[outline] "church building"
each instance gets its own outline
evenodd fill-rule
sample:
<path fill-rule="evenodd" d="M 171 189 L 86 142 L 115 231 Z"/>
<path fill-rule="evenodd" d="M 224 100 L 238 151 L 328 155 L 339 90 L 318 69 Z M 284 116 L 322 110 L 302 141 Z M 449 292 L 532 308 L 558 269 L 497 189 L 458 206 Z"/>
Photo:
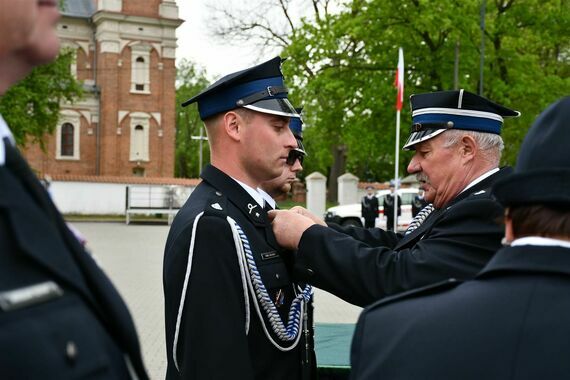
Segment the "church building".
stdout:
<path fill-rule="evenodd" d="M 183 22 L 178 17 L 178 9 L 175 0 L 66 0 L 57 29 L 63 49 L 71 49 L 76 58 L 70 69 L 73 75 L 84 84 L 84 97 L 70 104 L 62 104 L 59 120 L 55 132 L 46 139 L 46 153 L 37 145 L 28 145 L 25 155 L 33 169 L 41 176 L 71 175 L 75 176 L 156 177 L 174 177 L 175 130 L 175 76 L 176 28 Z"/>

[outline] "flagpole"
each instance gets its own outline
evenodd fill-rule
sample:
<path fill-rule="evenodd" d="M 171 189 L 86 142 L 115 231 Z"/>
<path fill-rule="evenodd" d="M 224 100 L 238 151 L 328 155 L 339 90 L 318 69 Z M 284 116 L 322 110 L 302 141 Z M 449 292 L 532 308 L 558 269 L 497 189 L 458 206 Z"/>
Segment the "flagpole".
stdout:
<path fill-rule="evenodd" d="M 394 227 L 393 225 L 394 232 L 398 232 L 398 210 L 399 168 L 400 124 L 400 117 L 403 100 L 404 86 L 404 64 L 403 49 L 400 47 L 398 51 L 398 67 L 396 73 L 396 78 L 395 85 L 397 88 L 397 94 L 396 107 L 397 111 L 396 118 L 396 131 L 395 154 L 395 167 L 394 184 L 395 192 L 393 196 L 395 201 L 393 202 L 394 208 Z"/>
<path fill-rule="evenodd" d="M 398 181 L 399 175 L 399 156 L 400 124 L 400 111 L 398 108 L 396 118 L 396 134 L 395 157 L 395 173 L 394 177 L 395 181 L 394 207 L 394 232 L 398 232 L 398 193 L 399 185 Z"/>

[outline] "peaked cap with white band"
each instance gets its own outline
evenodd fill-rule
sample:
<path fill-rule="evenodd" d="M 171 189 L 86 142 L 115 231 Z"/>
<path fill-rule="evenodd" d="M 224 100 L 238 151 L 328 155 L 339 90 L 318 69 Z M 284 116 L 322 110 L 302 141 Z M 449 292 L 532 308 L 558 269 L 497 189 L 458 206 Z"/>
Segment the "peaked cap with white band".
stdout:
<path fill-rule="evenodd" d="M 182 103 L 182 107 L 197 102 L 200 116 L 203 120 L 220 113 L 243 107 L 259 112 L 289 117 L 300 117 L 287 98 L 288 91 L 284 84 L 284 80 L 281 70 L 281 64 L 284 60 L 279 57 L 275 58 L 253 67 L 227 75 L 209 86 L 199 94 Z"/>
<path fill-rule="evenodd" d="M 410 136 L 402 149 L 413 150 L 415 144 L 431 139 L 449 129 L 457 129 L 500 134 L 503 123 L 503 117 L 519 117 L 520 112 L 504 107 L 481 96 L 462 90 L 444 91 L 412 95 L 410 99 L 412 114 L 412 124 Z"/>

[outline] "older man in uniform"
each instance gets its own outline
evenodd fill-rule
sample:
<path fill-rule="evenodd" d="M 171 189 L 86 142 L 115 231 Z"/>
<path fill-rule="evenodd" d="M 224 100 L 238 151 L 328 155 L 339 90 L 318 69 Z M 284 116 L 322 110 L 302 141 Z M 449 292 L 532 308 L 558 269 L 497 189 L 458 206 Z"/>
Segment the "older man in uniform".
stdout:
<path fill-rule="evenodd" d="M 134 325 L 126 306 L 109 280 L 68 228 L 47 193 L 16 148 L 13 135 L 5 121 L 0 116 L 0 331 L 0 377 L 4 379 L 147 379 Z M 56 0 L 0 0 L 0 96 L 37 66 L 52 61 L 58 53 L 59 41 L 55 31 L 59 14 Z"/>
<path fill-rule="evenodd" d="M 352 379 L 541 379 L 570 379 L 570 363 L 568 359 L 570 328 L 570 218 L 570 152 L 567 148 L 570 141 L 570 96 L 549 107 L 537 120 L 522 144 L 514 174 L 496 183 L 492 191 L 505 207 L 506 242 L 511 245 L 501 248 L 473 280 L 464 282 L 452 279 L 380 301 L 363 312 L 358 323 L 352 347 Z"/>
<path fill-rule="evenodd" d="M 290 118 L 300 117 L 288 101 L 280 68 L 281 58 L 277 57 L 258 66 L 225 76 L 183 105 L 197 102 L 200 115 L 206 126 L 211 150 L 211 164 L 200 174 L 203 180 L 174 219 L 166 244 L 164 262 L 164 284 L 168 367 L 167 379 L 301 379 L 309 376 L 307 359 L 312 355 L 304 350 L 306 340 L 303 335 L 306 304 L 312 293 L 310 286 L 294 283 L 267 220 L 263 198 L 257 189 L 264 182 L 282 175 L 291 150 L 297 149 L 297 142 L 288 125 Z"/>
<path fill-rule="evenodd" d="M 412 116 L 412 132 L 403 149 L 414 149 L 415 153 L 407 170 L 416 175 L 426 193 L 426 198 L 434 207 L 421 211 L 404 235 L 379 229 L 345 228 L 331 224 L 329 228 L 320 220 L 303 209 L 288 211 L 274 211 L 273 228 L 279 243 L 289 249 L 298 249 L 295 259 L 297 267 L 304 272 L 307 281 L 354 304 L 365 306 L 385 296 L 442 280 L 451 276 L 462 278 L 472 278 L 488 261 L 500 245 L 503 229 L 494 221 L 502 212 L 502 207 L 489 195 L 489 187 L 511 169 L 498 169 L 503 142 L 499 135 L 504 116 L 517 116 L 518 112 L 506 108 L 487 99 L 463 90 L 420 94 L 411 96 Z"/>

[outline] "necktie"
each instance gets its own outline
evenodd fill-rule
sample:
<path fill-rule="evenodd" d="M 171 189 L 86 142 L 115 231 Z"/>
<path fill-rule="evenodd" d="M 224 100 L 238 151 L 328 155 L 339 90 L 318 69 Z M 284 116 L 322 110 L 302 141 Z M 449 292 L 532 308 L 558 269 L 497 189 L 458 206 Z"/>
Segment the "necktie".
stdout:
<path fill-rule="evenodd" d="M 409 234 L 415 230 L 424 222 L 434 209 L 433 205 L 430 203 L 421 210 L 412 221 L 409 226 L 407 230 L 405 231 L 405 235 Z"/>

